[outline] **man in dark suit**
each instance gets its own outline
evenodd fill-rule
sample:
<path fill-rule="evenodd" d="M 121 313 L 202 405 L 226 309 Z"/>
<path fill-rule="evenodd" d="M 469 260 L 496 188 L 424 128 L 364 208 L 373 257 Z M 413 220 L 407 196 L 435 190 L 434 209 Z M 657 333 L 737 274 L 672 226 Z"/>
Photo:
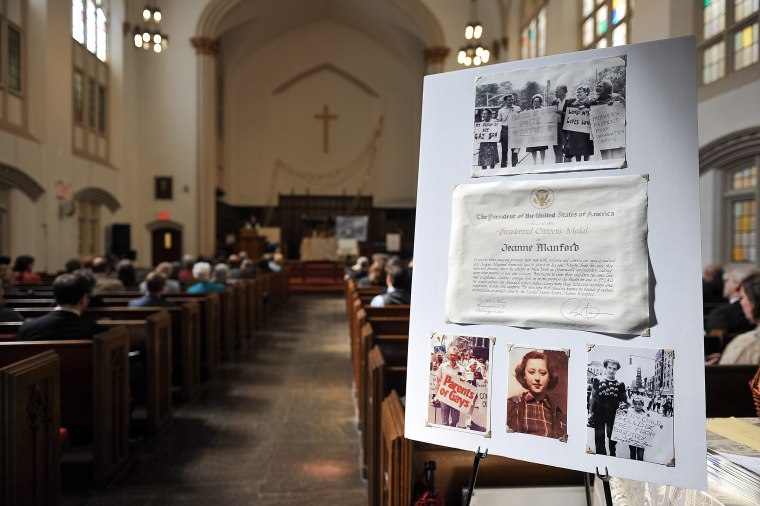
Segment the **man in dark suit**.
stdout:
<path fill-rule="evenodd" d="M 128 307 L 173 307 L 175 304 L 167 300 L 162 296 L 166 282 L 166 278 L 162 273 L 156 272 L 150 272 L 146 278 L 145 285 L 148 294 L 130 301 L 129 300 Z"/>
<path fill-rule="evenodd" d="M 411 282 L 408 273 L 401 265 L 391 265 L 387 267 L 388 273 L 386 277 L 387 291 L 374 297 L 370 302 L 371 307 L 382 307 L 392 305 L 401 305 L 410 304 L 411 296 L 411 290 L 410 292 Z"/>
<path fill-rule="evenodd" d="M 709 315 L 706 325 L 706 331 L 719 330 L 723 330 L 726 337 L 732 337 L 738 334 L 746 332 L 755 328 L 755 325 L 747 320 L 742 310 L 741 305 L 740 287 L 742 282 L 751 275 L 759 271 L 751 267 L 743 267 L 730 270 L 724 281 L 723 290 L 723 295 L 729 302 L 716 307 L 712 311 Z"/>
<path fill-rule="evenodd" d="M 76 274 L 62 274 L 57 277 L 53 284 L 53 291 L 57 306 L 51 311 L 43 316 L 26 322 L 18 330 L 18 340 L 40 341 L 45 340 L 91 339 L 96 333 L 104 332 L 106 328 L 94 322 L 81 318 L 89 304 L 90 294 L 90 282 L 83 276 Z"/>

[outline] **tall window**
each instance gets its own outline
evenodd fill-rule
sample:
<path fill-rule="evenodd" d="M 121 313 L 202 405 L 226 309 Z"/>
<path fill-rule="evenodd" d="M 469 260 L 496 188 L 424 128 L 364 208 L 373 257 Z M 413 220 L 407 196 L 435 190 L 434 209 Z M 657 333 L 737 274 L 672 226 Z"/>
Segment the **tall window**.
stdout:
<path fill-rule="evenodd" d="M 108 109 L 107 104 L 109 75 L 110 71 L 107 62 L 108 21 L 107 14 L 107 4 L 110 0 L 72 0 L 73 76 L 72 98 L 73 112 L 73 133 L 72 146 L 74 153 L 101 162 L 107 162 L 109 157 L 108 120 Z"/>
<path fill-rule="evenodd" d="M 623 45 L 630 42 L 630 26 L 632 15 L 632 6 L 633 0 L 581 0 L 582 6 L 581 40 L 583 49 L 599 48 Z"/>
<path fill-rule="evenodd" d="M 26 97 L 28 89 L 25 61 L 26 41 L 27 0 L 0 0 L 0 101 L 3 105 L 0 109 L 0 127 L 17 133 L 27 131 L 27 122 Z"/>
<path fill-rule="evenodd" d="M 538 12 L 527 24 L 523 29 L 522 34 L 521 54 L 523 59 L 546 56 L 546 8 L 542 7 Z"/>
<path fill-rule="evenodd" d="M 100 225 L 100 204 L 90 201 L 77 201 L 78 231 L 78 253 L 81 255 L 91 255 L 98 254 L 104 249 L 99 245 L 101 244 Z"/>
<path fill-rule="evenodd" d="M 8 214 L 9 208 L 9 189 L 4 186 L 0 185 L 0 255 L 8 255 L 10 248 L 9 239 L 10 239 Z"/>
<path fill-rule="evenodd" d="M 726 243 L 728 249 L 726 257 L 730 263 L 750 263 L 755 264 L 757 260 L 757 236 L 756 232 L 757 218 L 758 184 L 758 170 L 760 158 L 756 157 L 741 164 L 736 168 L 727 172 L 726 177 L 724 197 L 728 220 L 726 228 L 727 239 Z"/>
<path fill-rule="evenodd" d="M 72 0 L 72 37 L 100 60 L 105 62 L 107 58 L 107 50 L 108 28 L 107 11 L 104 4 L 106 0 Z"/>
<path fill-rule="evenodd" d="M 737 72 L 760 62 L 760 0 L 703 0 L 701 22 L 701 42 L 699 47 L 701 55 L 701 79 L 703 86 L 719 80 L 734 72 Z"/>

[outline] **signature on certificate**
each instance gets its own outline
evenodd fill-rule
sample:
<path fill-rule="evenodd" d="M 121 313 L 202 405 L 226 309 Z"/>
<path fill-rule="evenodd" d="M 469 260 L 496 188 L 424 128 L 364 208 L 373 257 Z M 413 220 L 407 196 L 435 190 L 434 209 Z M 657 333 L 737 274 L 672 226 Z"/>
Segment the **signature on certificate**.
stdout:
<path fill-rule="evenodd" d="M 594 306 L 589 302 L 574 298 L 570 298 L 563 303 L 561 309 L 561 316 L 569 320 L 586 320 L 595 318 L 600 315 L 611 315 L 613 314 L 600 311 L 600 309 Z"/>
<path fill-rule="evenodd" d="M 476 312 L 482 313 L 493 314 L 500 314 L 505 312 L 504 302 L 498 299 L 478 299 L 477 302 Z"/>

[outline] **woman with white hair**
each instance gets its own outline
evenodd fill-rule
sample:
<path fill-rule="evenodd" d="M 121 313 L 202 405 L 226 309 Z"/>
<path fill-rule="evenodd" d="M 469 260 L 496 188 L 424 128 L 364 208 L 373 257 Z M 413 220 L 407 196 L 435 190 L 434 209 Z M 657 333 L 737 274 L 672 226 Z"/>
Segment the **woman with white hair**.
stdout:
<path fill-rule="evenodd" d="M 192 271 L 194 279 L 198 281 L 187 289 L 187 293 L 201 293 L 224 292 L 226 289 L 226 285 L 217 282 L 211 281 L 211 267 L 209 263 L 205 262 L 197 262 L 193 267 Z"/>

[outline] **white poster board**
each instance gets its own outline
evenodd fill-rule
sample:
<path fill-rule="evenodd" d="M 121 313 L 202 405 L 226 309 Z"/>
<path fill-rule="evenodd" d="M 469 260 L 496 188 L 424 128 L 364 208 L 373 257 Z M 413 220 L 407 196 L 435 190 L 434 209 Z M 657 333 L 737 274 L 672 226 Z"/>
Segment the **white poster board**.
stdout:
<path fill-rule="evenodd" d="M 706 486 L 704 375 L 702 346 L 694 346 L 694 336 L 701 336 L 700 249 L 698 159 L 694 38 L 684 38 L 533 59 L 427 76 L 424 89 L 415 244 L 415 265 L 411 309 L 405 431 L 407 438 L 474 452 L 487 446 L 488 453 L 592 473 L 606 468 L 611 476 L 705 490 Z M 635 176 L 649 174 L 646 209 L 649 282 L 649 335 L 600 333 L 577 328 L 519 327 L 493 322 L 462 325 L 446 322 L 446 296 L 449 277 L 453 187 L 466 184 L 517 183 L 536 184 L 550 180 L 572 180 L 596 177 Z M 530 75 L 534 69 L 542 69 L 539 75 L 549 75 L 553 65 L 574 66 L 596 58 L 623 58 L 626 63 L 625 164 L 611 163 L 611 168 L 593 172 L 572 170 L 549 174 L 536 173 L 472 179 L 473 108 L 476 83 L 489 75 Z M 666 464 L 647 461 L 653 451 L 647 450 L 642 461 L 588 452 L 588 344 L 618 348 L 619 355 L 629 356 L 625 348 L 673 350 L 677 365 L 673 370 L 673 461 Z M 491 373 L 490 437 L 426 425 L 430 401 L 429 336 L 433 333 L 494 337 Z M 567 441 L 506 430 L 508 385 L 516 370 L 509 365 L 508 344 L 524 348 L 568 350 Z M 594 170 L 606 161 L 595 160 Z M 613 249 L 626 246 L 612 243 Z M 620 443 L 628 454 L 628 444 Z"/>

